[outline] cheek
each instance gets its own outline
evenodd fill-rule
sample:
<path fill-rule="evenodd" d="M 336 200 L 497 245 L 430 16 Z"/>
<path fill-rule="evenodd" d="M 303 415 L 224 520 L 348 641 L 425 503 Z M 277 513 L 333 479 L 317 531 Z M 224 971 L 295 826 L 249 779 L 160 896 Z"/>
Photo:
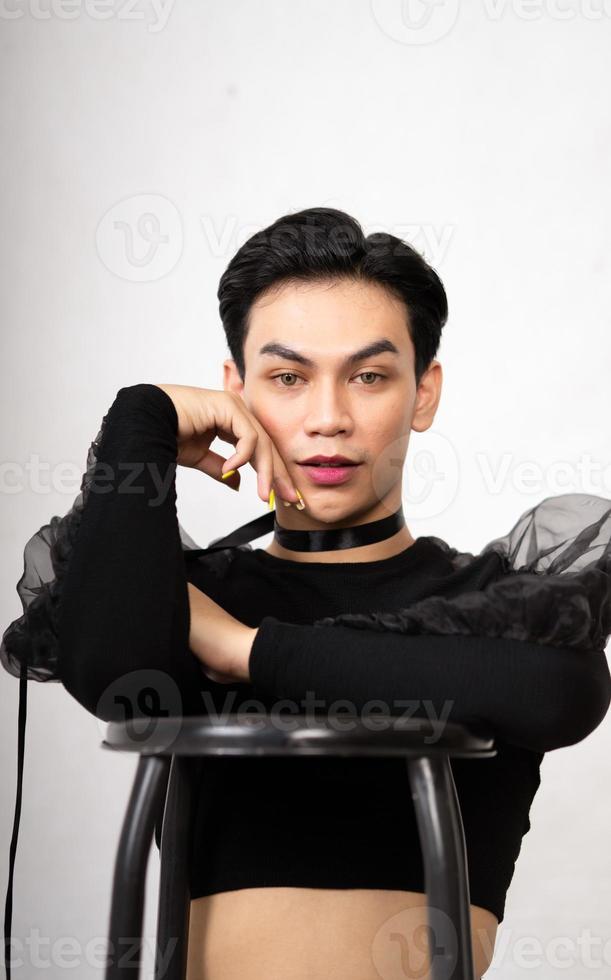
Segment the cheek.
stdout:
<path fill-rule="evenodd" d="M 260 403 L 251 405 L 250 411 L 264 428 L 280 452 L 282 453 L 282 446 L 290 444 L 290 433 L 292 430 L 286 418 L 286 415 L 279 416 L 278 411 L 273 411 Z"/>
<path fill-rule="evenodd" d="M 249 387 L 248 392 L 244 391 L 244 399 L 245 405 L 248 410 L 261 425 L 269 432 L 268 426 L 274 426 L 274 419 L 271 405 L 267 401 L 262 395 L 257 385 Z"/>
<path fill-rule="evenodd" d="M 380 452 L 394 442 L 403 438 L 410 430 L 410 419 L 409 412 L 402 406 L 396 406 L 387 410 L 376 412 L 374 417 L 367 416 L 359 427 L 364 439 L 369 447 L 375 447 Z"/>
<path fill-rule="evenodd" d="M 248 398 L 244 400 L 249 410 L 269 436 L 280 454 L 285 461 L 291 460 L 295 453 L 295 444 L 299 442 L 298 432 L 301 421 L 301 416 L 297 411 L 291 412 L 289 407 L 283 405 L 279 407 L 277 398 L 268 396 L 264 388 L 256 384 L 248 391 Z"/>
<path fill-rule="evenodd" d="M 408 408 L 403 404 L 396 403 L 386 411 L 376 412 L 375 417 L 364 420 L 361 428 L 362 438 L 359 442 L 368 451 L 371 464 L 372 480 L 378 496 L 383 497 L 401 474 L 408 449 L 410 430 L 410 417 Z"/>

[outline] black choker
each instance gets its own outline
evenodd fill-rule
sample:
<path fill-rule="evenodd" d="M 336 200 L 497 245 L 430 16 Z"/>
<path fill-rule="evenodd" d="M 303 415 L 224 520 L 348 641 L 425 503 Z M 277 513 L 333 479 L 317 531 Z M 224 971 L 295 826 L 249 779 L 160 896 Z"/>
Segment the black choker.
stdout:
<path fill-rule="evenodd" d="M 274 539 L 280 546 L 293 551 L 314 552 L 352 548 L 381 541 L 397 533 L 405 524 L 402 505 L 396 512 L 385 518 L 350 527 L 319 530 L 302 530 L 288 529 L 280 525 L 274 512 Z"/>

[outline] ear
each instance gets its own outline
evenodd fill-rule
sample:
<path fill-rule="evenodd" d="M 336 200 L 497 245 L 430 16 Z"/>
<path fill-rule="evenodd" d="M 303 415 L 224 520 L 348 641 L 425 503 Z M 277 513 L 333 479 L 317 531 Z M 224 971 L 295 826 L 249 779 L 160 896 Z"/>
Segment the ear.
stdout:
<path fill-rule="evenodd" d="M 235 361 L 232 359 L 226 359 L 223 363 L 223 390 L 230 391 L 242 397 L 244 385 L 240 377 Z"/>
<path fill-rule="evenodd" d="M 417 390 L 416 401 L 411 428 L 416 431 L 426 431 L 431 425 L 435 416 L 441 395 L 443 376 L 441 363 L 435 359 L 431 363 L 421 379 Z"/>

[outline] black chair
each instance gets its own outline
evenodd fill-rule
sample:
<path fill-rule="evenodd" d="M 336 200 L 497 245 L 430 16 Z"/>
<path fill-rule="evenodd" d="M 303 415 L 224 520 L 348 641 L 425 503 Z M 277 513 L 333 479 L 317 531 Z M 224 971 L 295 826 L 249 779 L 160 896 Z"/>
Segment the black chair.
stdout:
<path fill-rule="evenodd" d="M 143 733 L 133 721 L 109 722 L 103 747 L 116 751 L 137 751 L 140 757 L 120 837 L 113 879 L 106 980 L 139 977 L 147 864 L 156 822 L 161 817 L 159 906 L 157 924 L 155 980 L 184 980 L 186 974 L 190 901 L 188 859 L 198 758 L 208 755 L 244 756 L 293 755 L 355 756 L 366 757 L 404 756 L 419 830 L 428 906 L 442 913 L 436 916 L 431 957 L 432 980 L 474 980 L 467 861 L 462 819 L 449 757 L 485 758 L 496 755 L 493 738 L 460 725 L 426 719 L 387 717 L 385 725 L 372 729 L 363 718 L 352 717 L 349 731 L 345 713 L 336 729 L 331 714 L 320 720 L 302 715 L 290 715 L 290 725 L 268 715 L 244 718 L 234 715 L 223 725 L 206 716 L 151 718 Z"/>

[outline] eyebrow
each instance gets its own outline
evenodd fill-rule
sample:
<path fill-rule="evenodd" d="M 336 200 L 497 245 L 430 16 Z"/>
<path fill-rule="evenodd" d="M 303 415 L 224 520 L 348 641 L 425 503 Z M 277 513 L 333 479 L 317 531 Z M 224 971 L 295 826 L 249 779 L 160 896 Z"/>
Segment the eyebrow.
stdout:
<path fill-rule="evenodd" d="M 350 354 L 343 360 L 342 365 L 351 365 L 370 357 L 384 353 L 401 354 L 393 342 L 386 338 L 381 338 Z M 259 355 L 267 355 L 280 357 L 286 360 L 294 361 L 306 367 L 315 367 L 314 361 L 306 356 L 278 342 L 269 342 L 260 348 Z"/>

